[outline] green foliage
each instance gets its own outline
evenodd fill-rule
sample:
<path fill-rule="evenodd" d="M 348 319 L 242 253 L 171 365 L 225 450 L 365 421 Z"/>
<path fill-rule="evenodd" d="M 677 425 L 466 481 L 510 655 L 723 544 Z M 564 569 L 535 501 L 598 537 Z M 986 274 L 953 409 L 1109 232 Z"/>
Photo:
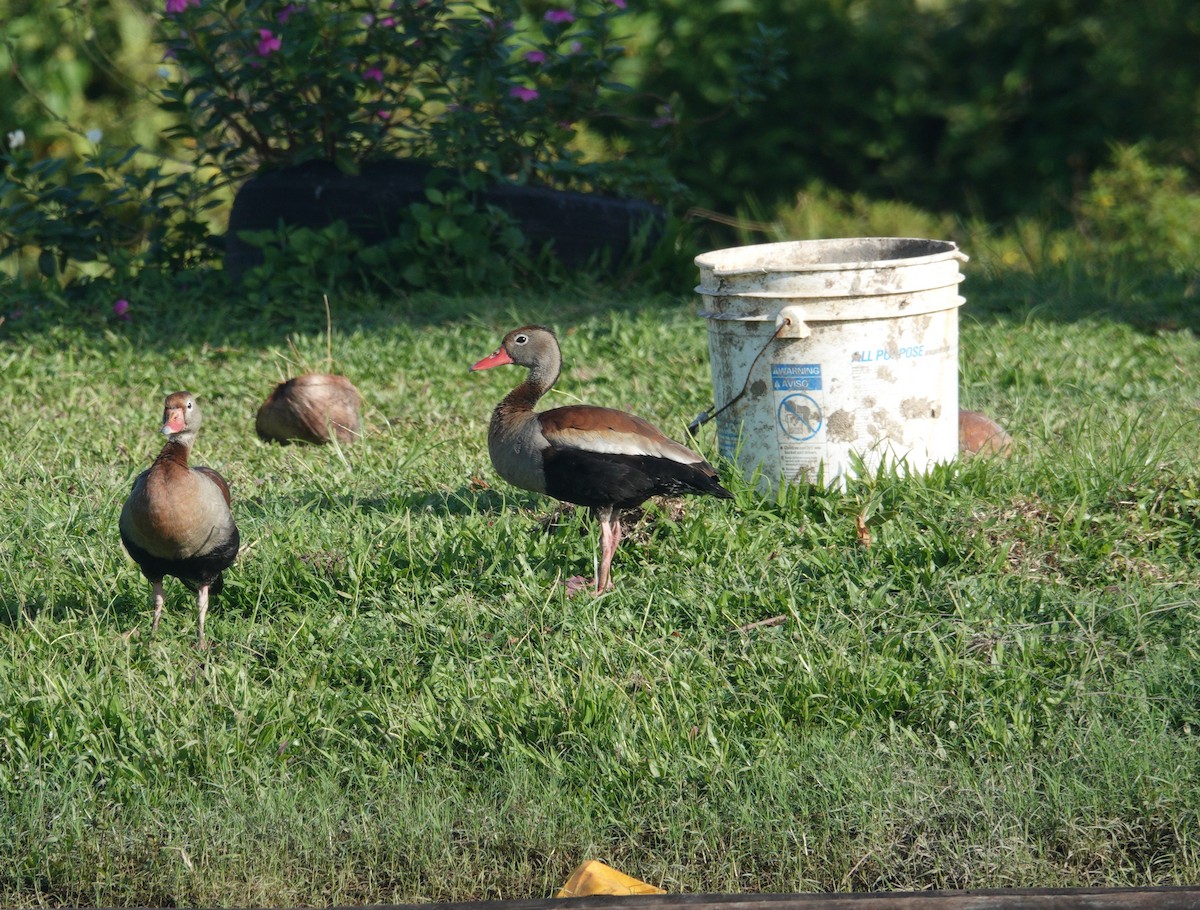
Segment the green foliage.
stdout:
<path fill-rule="evenodd" d="M 0 229 L 17 274 L 40 273 L 63 283 L 102 276 L 124 278 L 143 268 L 172 270 L 204 261 L 211 251 L 207 213 L 223 205 L 227 185 L 261 168 L 328 159 L 349 173 L 377 158 L 425 158 L 458 177 L 460 186 L 403 213 L 404 227 L 391 244 L 358 257 L 343 238 L 302 232 L 260 239 L 271 246 L 270 262 L 257 278 L 256 290 L 275 275 L 283 295 L 311 277 L 324 287 L 397 258 L 405 262 L 400 285 L 458 291 L 536 274 L 510 219 L 475 201 L 481 183 L 502 181 L 664 196 L 679 190 L 656 158 L 625 143 L 623 155 L 585 153 L 579 140 L 591 117 L 608 116 L 625 89 L 614 82 L 611 70 L 623 53 L 613 34 L 625 4 L 596 0 L 526 15 L 516 0 L 497 6 L 425 1 L 379 12 L 372 4 L 283 4 L 261 0 L 236 3 L 167 0 L 160 22 L 169 60 L 167 86 L 157 95 L 165 111 L 179 120 L 167 133 L 193 161 L 178 168 L 143 164 L 141 155 L 98 147 L 98 129 L 78 161 L 29 138 L 34 161 L 12 160 L 0 191 L 14 206 Z M 119 214 L 121 231 L 104 230 Z M 118 22 L 129 10 L 108 10 Z"/>
<path fill-rule="evenodd" d="M 422 52 L 392 31 L 337 12 L 346 5 L 306 4 L 304 16 L 277 21 L 285 3 L 254 2 L 230 5 L 239 16 L 221 25 L 221 3 L 184 9 L 212 51 L 229 52 L 191 73 L 174 65 L 169 105 L 198 114 L 182 132 L 203 137 L 201 147 L 248 170 L 258 156 L 337 157 L 346 166 L 388 148 L 441 149 L 445 160 L 517 179 L 678 196 L 673 180 L 689 187 L 700 205 L 730 213 L 754 200 L 767 210 L 817 182 L 840 192 L 904 200 L 927 209 L 997 219 L 1047 210 L 1066 213 L 1092 171 L 1107 164 L 1111 142 L 1143 146 L 1148 162 L 1194 170 L 1196 69 L 1192 64 L 1200 23 L 1191 0 L 1161 0 L 1132 7 L 1117 0 L 958 0 L 930 3 L 871 0 L 766 0 L 702 5 L 673 0 L 623 12 L 600 3 L 600 24 L 583 15 L 556 39 L 540 2 L 519 16 L 509 4 L 497 21 L 516 25 L 492 40 L 457 6 L 406 3 L 397 13 L 419 31 L 433 68 L 413 72 Z M 98 0 L 80 7 L 15 0 L 0 0 L 6 43 L 0 50 L 0 131 L 24 128 L 38 155 L 84 149 L 82 131 L 100 127 L 122 149 L 134 144 L 161 152 L 161 130 L 171 120 L 150 104 L 162 83 L 160 53 L 150 41 L 164 0 Z M 287 39 L 267 59 L 258 56 L 259 27 Z M 389 122 L 365 115 L 383 100 L 395 114 Z M 316 23 L 345 42 L 325 45 L 314 38 Z M 540 95 L 529 102 L 505 93 L 514 88 L 536 89 Z M 382 84 L 362 78 L 381 59 Z M 429 73 L 440 66 L 450 82 L 430 85 Z M 542 65 L 524 59 L 531 49 L 548 52 Z M 219 86 L 215 74 L 228 70 L 238 81 Z M 466 21 L 458 47 L 448 29 Z M 567 53 L 578 38 L 585 53 Z"/>
<path fill-rule="evenodd" d="M 796 194 L 793 201 L 766 213 L 757 205 L 747 206 L 735 219 L 723 219 L 734 235 L 730 242 L 745 244 L 776 241 L 841 237 L 908 237 L 960 239 L 964 232 L 959 219 L 925 211 L 902 201 L 873 199 L 862 193 L 848 193 L 813 184 Z M 709 226 L 710 233 L 718 233 L 721 228 Z"/>
<path fill-rule="evenodd" d="M 1113 164 L 1094 173 L 1080 203 L 1080 229 L 1101 249 L 1116 257 L 1128 259 L 1132 267 L 1142 269 L 1165 265 L 1175 271 L 1200 275 L 1200 235 L 1195 228 L 1200 222 L 1200 194 L 1190 184 L 1183 168 L 1158 166 L 1148 160 L 1143 150 L 1136 146 L 1115 149 Z"/>
<path fill-rule="evenodd" d="M 490 288 L 508 287 L 533 270 L 525 237 L 506 213 L 493 207 L 477 208 L 463 189 L 427 189 L 427 202 L 411 206 L 397 236 L 382 243 L 368 245 L 350 233 L 343 220 L 321 229 L 297 228 L 281 224 L 276 231 L 243 232 L 241 238 L 263 252 L 264 262 L 249 271 L 242 284 L 265 305 L 340 291 L 357 291 L 369 286 L 401 293 L 430 288 L 453 293 L 476 292 Z"/>
<path fill-rule="evenodd" d="M 493 206 L 477 207 L 470 199 L 466 190 L 428 188 L 426 194 L 427 202 L 412 205 L 400 236 L 389 244 L 369 250 L 363 259 L 363 266 L 377 273 L 389 261 L 402 261 L 401 278 L 409 287 L 418 289 L 432 287 L 459 293 L 511 286 L 519 274 L 528 275 L 532 270 L 527 241 L 512 219 L 503 211 Z"/>
<path fill-rule="evenodd" d="M 240 238 L 263 252 L 263 263 L 250 270 L 243 280 L 244 288 L 265 302 L 273 297 L 285 301 L 291 298 L 332 293 L 357 277 L 355 262 L 362 249 L 362 242 L 350 233 L 345 223 L 340 221 L 322 229 L 298 228 L 280 224 L 275 231 L 244 231 Z M 263 314 L 270 319 L 270 311 Z"/>
<path fill-rule="evenodd" d="M 105 145 L 84 156 L 75 168 L 64 158 L 34 159 L 27 147 L 12 148 L 0 156 L 0 260 L 8 260 L 17 274 L 34 262 L 41 277 L 59 285 L 88 275 L 125 279 L 146 268 L 176 272 L 214 258 L 205 213 L 215 205 L 212 178 L 206 181 L 195 171 L 169 166 L 165 163 L 143 164 L 136 148 L 122 152 Z"/>
<path fill-rule="evenodd" d="M 1191 0 L 1163 0 L 1133 8 L 1120 0 L 958 0 L 946 3 L 897 3 L 890 0 L 764 0 L 735 4 L 703 4 L 666 0 L 649 23 L 640 82 L 658 95 L 641 104 L 645 118 L 667 104 L 677 120 L 679 141 L 669 155 L 674 174 L 695 192 L 700 205 L 730 212 L 753 197 L 769 208 L 816 181 L 842 191 L 903 200 L 936 211 L 956 211 L 996 218 L 1068 207 L 1075 188 L 1106 161 L 1111 142 L 1147 142 L 1156 160 L 1188 164 L 1194 151 L 1198 72 L 1191 62 L 1200 32 L 1200 19 Z M 763 23 L 782 32 L 777 42 L 788 50 L 780 83 L 761 82 L 761 98 L 738 97 L 739 50 L 758 37 Z M 708 110 L 736 107 L 736 116 L 710 117 Z"/>
<path fill-rule="evenodd" d="M 161 51 L 155 47 L 154 27 L 144 8 L 147 0 L 89 0 L 85 3 L 41 2 L 37 0 L 0 0 L 0 131 L 23 130 L 38 157 L 48 153 L 56 157 L 88 154 L 94 145 L 84 137 L 86 132 L 101 129 L 110 144 L 123 148 L 138 146 L 162 155 L 168 150 L 160 131 L 172 121 L 154 106 L 153 87 L 161 85 Z"/>
<path fill-rule="evenodd" d="M 263 168 L 323 159 L 353 173 L 362 161 L 385 157 L 422 157 L 458 171 L 482 170 L 494 180 L 606 188 L 604 162 L 587 163 L 573 141 L 591 118 L 601 115 L 619 97 L 610 71 L 622 52 L 613 35 L 622 9 L 610 0 L 583 0 L 566 8 L 549 7 L 536 21 L 525 15 L 518 0 L 490 4 L 431 2 L 398 4 L 385 11 L 369 2 L 282 5 L 271 0 L 218 4 L 196 0 L 169 0 L 162 30 L 178 76 L 165 93 L 167 109 L 182 118 L 174 136 L 194 141 L 201 160 L 215 162 L 232 178 Z"/>
<path fill-rule="evenodd" d="M 154 86 L 161 84 L 161 52 L 155 48 L 153 24 L 139 0 L 108 0 L 80 5 L 0 0 L 0 18 L 5 24 L 0 53 L 0 144 L 7 134 L 6 153 L 0 155 L 0 255 L 5 273 L 35 283 L 46 281 L 63 288 L 103 277 L 123 279 L 144 269 L 174 271 L 214 260 L 213 235 L 224 184 L 212 170 L 197 169 L 173 159 L 161 131 L 171 120 L 154 106 Z"/>

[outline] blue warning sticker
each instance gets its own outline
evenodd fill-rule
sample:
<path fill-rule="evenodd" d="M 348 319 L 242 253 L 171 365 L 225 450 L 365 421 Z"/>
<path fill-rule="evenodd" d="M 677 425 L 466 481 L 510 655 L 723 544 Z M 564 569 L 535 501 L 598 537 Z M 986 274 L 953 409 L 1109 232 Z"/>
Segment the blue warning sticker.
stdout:
<path fill-rule="evenodd" d="M 821 407 L 815 399 L 803 393 L 792 393 L 783 397 L 778 406 L 777 419 L 780 430 L 790 439 L 802 442 L 814 438 L 822 428 L 823 418 Z"/>
<path fill-rule="evenodd" d="M 772 363 L 771 367 L 772 385 L 774 391 L 817 391 L 822 389 L 821 364 L 790 364 Z"/>
<path fill-rule="evenodd" d="M 722 456 L 729 458 L 735 458 L 741 438 L 741 434 L 738 428 L 718 422 L 717 437 L 719 451 Z"/>

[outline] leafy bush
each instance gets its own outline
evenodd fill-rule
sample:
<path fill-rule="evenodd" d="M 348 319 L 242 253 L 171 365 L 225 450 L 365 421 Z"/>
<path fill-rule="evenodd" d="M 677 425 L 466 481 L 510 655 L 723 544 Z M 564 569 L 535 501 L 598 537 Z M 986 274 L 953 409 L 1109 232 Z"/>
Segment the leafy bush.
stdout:
<path fill-rule="evenodd" d="M 260 169 L 321 158 L 352 174 L 361 162 L 386 157 L 423 157 L 464 172 L 481 169 L 494 180 L 611 188 L 603 162 L 587 163 L 574 141 L 589 119 L 602 114 L 617 95 L 611 68 L 623 52 L 613 32 L 626 0 L 588 0 L 547 8 L 536 21 L 523 14 L 519 0 L 489 3 L 436 0 L 385 5 L 360 0 L 336 4 L 281 3 L 276 0 L 239 0 L 220 4 L 203 0 L 167 0 L 163 31 L 176 74 L 166 92 L 166 108 L 182 119 L 174 136 L 194 142 L 201 160 L 216 162 L 232 178 Z M 618 172 L 622 189 L 629 189 L 629 173 Z"/>
<path fill-rule="evenodd" d="M 652 155 L 631 153 L 636 146 L 627 142 L 620 153 L 585 154 L 580 138 L 590 118 L 608 115 L 623 89 L 613 81 L 612 66 L 624 53 L 613 32 L 626 0 L 578 0 L 525 15 L 519 0 L 491 4 L 434 0 L 379 8 L 362 0 L 341 4 L 284 3 L 280 0 L 166 0 L 159 20 L 169 63 L 160 105 L 179 121 L 167 134 L 193 158 L 182 170 L 140 166 L 134 152 L 89 149 L 77 163 L 41 147 L 41 160 L 10 160 L 0 190 L 12 206 L 0 229 L 6 255 L 32 252 L 43 275 L 62 281 L 99 274 L 124 275 L 145 267 L 173 269 L 205 259 L 211 244 L 202 214 L 221 203 L 215 191 L 261 169 L 323 159 L 351 174 L 373 159 L 422 158 L 459 177 L 461 189 L 431 189 L 430 204 L 413 207 L 393 244 L 354 263 L 359 252 L 337 244 L 336 232 L 259 237 L 273 251 L 269 271 L 288 284 L 315 268 L 330 282 L 371 267 L 405 261 L 401 284 L 462 290 L 496 278 L 535 274 L 522 266 L 512 222 L 479 203 L 474 192 L 486 183 L 509 182 L 662 197 L 678 189 Z M 328 240 L 336 244 L 332 260 L 317 262 L 312 251 Z M 66 271 L 67 264 L 92 263 L 84 270 Z"/>
<path fill-rule="evenodd" d="M 1081 231 L 1113 255 L 1125 258 L 1142 267 L 1163 266 L 1179 272 L 1200 272 L 1200 237 L 1196 229 L 1200 222 L 1200 192 L 1190 185 L 1183 168 L 1159 166 L 1150 162 L 1141 148 L 1135 146 L 1115 149 L 1113 165 L 1095 172 L 1082 198 L 1079 211 Z"/>
<path fill-rule="evenodd" d="M 895 3 L 890 0 L 757 0 L 736 5 L 663 0 L 650 27 L 639 85 L 653 86 L 658 98 L 642 100 L 642 117 L 670 107 L 678 140 L 668 157 L 674 174 L 696 192 L 698 204 L 729 213 L 752 197 L 768 207 L 790 199 L 797 189 L 818 182 L 842 191 L 904 200 L 935 211 L 957 211 L 993 219 L 1054 209 L 1061 217 L 1092 171 L 1106 164 L 1111 142 L 1146 142 L 1156 160 L 1195 165 L 1195 107 L 1200 75 L 1193 63 L 1200 26 L 1192 0 L 1169 0 L 1137 7 L 1116 0 L 963 0 L 947 3 Z M 758 38 L 763 23 L 783 32 L 777 42 L 787 49 L 782 82 L 761 82 L 760 98 L 739 96 L 731 87 L 737 83 L 740 50 Z M 737 117 L 709 118 L 705 111 L 737 104 Z"/>
<path fill-rule="evenodd" d="M 161 161 L 150 165 L 138 163 L 138 149 L 97 148 L 73 167 L 66 157 L 35 158 L 14 133 L 4 154 L 0 154 L 0 260 L 16 261 L 15 274 L 33 262 L 41 276 L 61 284 L 81 275 L 127 277 L 146 268 L 174 272 L 214 257 L 214 250 L 204 213 L 217 204 L 212 193 L 215 176 L 205 178 L 199 171 L 170 169 Z"/>
<path fill-rule="evenodd" d="M 775 241 L 839 237 L 915 237 L 957 239 L 963 232 L 960 223 L 951 216 L 931 213 L 900 201 L 872 199 L 864 194 L 836 191 L 815 183 L 795 195 L 794 201 L 764 213 L 760 205 L 750 204 L 737 218 L 721 220 L 732 229 L 733 237 L 728 241 L 749 244 Z"/>
<path fill-rule="evenodd" d="M 0 0 L 7 33 L 0 60 L 18 76 L 22 90 L 0 93 L 0 132 L 27 131 L 33 159 L 5 161 L 0 229 L 10 273 L 21 249 L 23 276 L 51 270 L 59 277 L 181 267 L 212 255 L 207 218 L 217 198 L 210 170 L 194 172 L 124 155 L 133 142 L 156 150 L 164 115 L 182 118 L 171 134 L 178 150 L 234 179 L 262 165 L 325 157 L 349 171 L 379 155 L 426 156 L 461 172 L 501 180 L 679 199 L 685 184 L 700 205 L 727 213 L 790 206 L 803 187 L 810 222 L 821 198 L 842 212 L 817 219 L 850 227 L 859 200 L 889 198 L 930 211 L 1018 223 L 1020 215 L 1053 213 L 1062 227 L 1070 213 L 1088 238 L 1124 245 L 1127 258 L 1166 253 L 1177 270 L 1195 259 L 1186 228 L 1191 203 L 1171 201 L 1194 175 L 1195 108 L 1200 72 L 1191 63 L 1200 23 L 1189 0 L 1134 6 L 1111 0 L 959 0 L 938 4 L 896 4 L 879 0 L 762 0 L 710 5 L 671 0 L 633 12 L 619 0 L 469 2 L 426 0 L 376 10 L 364 0 L 335 4 L 256 0 L 154 0 L 150 18 L 137 0 L 101 0 L 88 6 L 88 28 L 75 28 L 66 8 Z M 136 117 L 138 134 L 102 118 L 124 111 L 134 84 L 162 84 L 145 36 L 159 23 L 171 44 L 165 112 Z M 63 122 L 75 118 L 121 138 L 105 164 L 85 163 L 96 151 Z M 1136 143 L 1146 169 L 1139 176 L 1111 150 Z M 69 162 L 27 169 L 49 157 Z"/>
<path fill-rule="evenodd" d="M 427 202 L 412 205 L 404 230 L 388 247 L 369 250 L 363 258 L 363 265 L 379 272 L 393 256 L 403 263 L 400 274 L 405 283 L 412 287 L 423 288 L 432 284 L 456 293 L 510 285 L 521 271 L 527 275 L 532 271 L 527 241 L 511 217 L 495 206 L 484 206 L 482 211 L 471 202 L 465 189 L 431 189 L 426 190 Z"/>
<path fill-rule="evenodd" d="M 101 128 L 110 143 L 125 148 L 135 146 L 166 154 L 169 150 L 160 132 L 174 120 L 158 110 L 147 87 L 160 84 L 161 50 L 154 47 L 154 26 L 143 5 L 149 0 L 90 0 L 84 3 L 46 3 L 39 0 L 0 0 L 0 125 L 5 133 L 21 129 L 36 155 L 86 154 L 91 148 L 85 133 Z"/>
<path fill-rule="evenodd" d="M 320 229 L 279 226 L 276 230 L 242 232 L 242 239 L 263 251 L 263 263 L 251 269 L 242 282 L 245 288 L 258 296 L 264 305 L 344 288 L 381 285 L 392 291 L 416 290 L 432 286 L 455 294 L 511 285 L 518 276 L 527 276 L 533 271 L 526 240 L 508 214 L 494 207 L 476 208 L 463 189 L 427 189 L 427 202 L 413 204 L 398 236 L 370 246 L 352 234 L 343 220 Z"/>

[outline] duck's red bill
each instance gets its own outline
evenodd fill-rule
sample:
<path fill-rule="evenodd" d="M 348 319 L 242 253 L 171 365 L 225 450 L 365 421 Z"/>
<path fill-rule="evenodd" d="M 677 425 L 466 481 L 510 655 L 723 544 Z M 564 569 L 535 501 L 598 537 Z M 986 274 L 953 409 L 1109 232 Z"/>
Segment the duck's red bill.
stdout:
<path fill-rule="evenodd" d="M 492 354 L 480 360 L 471 366 L 471 371 L 476 371 L 513 363 L 511 358 L 502 346 Z"/>

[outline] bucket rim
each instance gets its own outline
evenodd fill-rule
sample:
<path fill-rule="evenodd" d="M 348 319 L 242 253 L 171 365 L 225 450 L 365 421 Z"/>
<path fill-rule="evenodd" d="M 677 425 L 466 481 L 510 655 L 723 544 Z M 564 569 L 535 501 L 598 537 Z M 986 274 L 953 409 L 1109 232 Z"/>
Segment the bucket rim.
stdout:
<path fill-rule="evenodd" d="M 916 288 L 861 293 L 857 292 L 841 294 L 826 293 L 812 294 L 797 290 L 772 291 L 768 290 L 738 291 L 709 287 L 702 284 L 694 286 L 693 292 L 708 297 L 753 300 L 757 299 L 770 300 L 791 300 L 814 302 L 839 300 L 849 297 L 869 299 L 909 296 L 915 293 L 934 292 L 956 287 L 964 282 L 966 276 L 958 274 L 953 281 Z"/>
<path fill-rule="evenodd" d="M 715 277 L 749 274 L 756 274 L 847 271 L 920 265 L 952 259 L 966 262 L 970 258 L 952 241 L 910 237 L 860 237 L 856 238 L 827 238 L 807 240 L 794 240 L 724 248 L 705 252 L 694 258 L 694 264 L 701 269 L 709 269 Z M 789 250 L 833 248 L 850 243 L 889 243 L 929 244 L 933 251 L 917 256 L 847 261 L 828 261 L 789 263 L 785 265 L 761 265 L 721 267 L 718 261 L 722 258 L 747 257 L 754 253 L 783 252 Z"/>
<path fill-rule="evenodd" d="M 877 320 L 893 320 L 956 311 L 966 304 L 966 298 L 956 294 L 952 300 L 926 300 L 901 311 L 888 309 L 851 313 L 831 311 L 819 307 L 806 310 L 805 305 L 813 302 L 800 298 L 791 298 L 802 313 L 805 323 L 817 324 L 869 322 Z M 695 311 L 698 317 L 718 323 L 775 323 L 782 311 L 781 307 L 771 311 L 749 313 L 719 309 L 702 309 Z M 707 301 L 718 301 L 722 299 L 705 295 Z M 784 303 L 780 299 L 774 298 L 771 303 Z"/>

